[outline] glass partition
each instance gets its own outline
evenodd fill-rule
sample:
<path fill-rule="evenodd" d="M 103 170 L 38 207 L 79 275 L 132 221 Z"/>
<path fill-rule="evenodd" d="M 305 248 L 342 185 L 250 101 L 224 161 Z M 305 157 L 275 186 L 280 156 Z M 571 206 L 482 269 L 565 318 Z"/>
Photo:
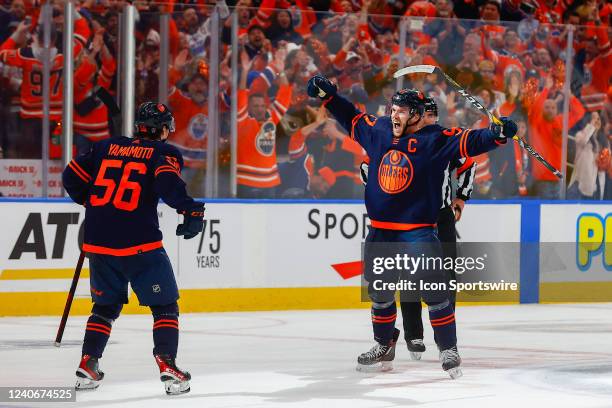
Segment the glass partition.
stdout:
<path fill-rule="evenodd" d="M 561 182 L 516 143 L 477 157 L 472 197 L 481 199 L 528 198 L 607 199 L 612 168 L 608 136 L 610 132 L 609 71 L 604 55 L 608 27 L 549 25 L 528 17 L 519 22 L 498 22 L 429 17 L 380 15 L 370 13 L 318 12 L 293 6 L 287 9 L 267 9 L 238 6 L 137 2 L 135 42 L 135 89 L 121 90 L 122 3 L 77 8 L 75 34 L 73 130 L 75 155 L 97 140 L 120 134 L 121 114 L 116 105 L 123 92 L 133 92 L 135 105 L 150 99 L 167 103 L 176 116 L 176 131 L 168 140 L 185 156 L 184 178 L 191 194 L 201 197 L 356 199 L 364 197 L 359 167 L 368 157 L 316 100 L 306 96 L 306 83 L 313 74 L 323 74 L 339 85 L 339 92 L 363 111 L 380 117 L 388 112 L 390 97 L 403 86 L 421 89 L 437 103 L 440 124 L 445 127 L 479 128 L 489 126 L 487 118 L 474 109 L 441 75 L 411 74 L 395 80 L 392 73 L 404 66 L 425 64 L 438 66 L 497 116 L 509 116 L 519 124 L 519 134 L 567 177 Z M 2 79 L 0 194 L 18 196 L 60 195 L 62 112 L 61 94 L 62 64 L 56 58 L 64 52 L 61 47 L 62 7 L 53 6 L 49 17 L 54 46 L 46 76 L 41 55 L 34 55 L 38 68 L 19 65 L 14 58 L 20 45 L 26 48 L 36 41 L 36 30 L 17 27 L 14 32 L 3 35 L 0 74 Z M 42 154 L 44 80 L 48 86 L 48 117 L 49 149 L 45 165 Z M 40 25 L 44 18 L 40 12 L 31 16 L 30 24 Z M 48 192 L 42 190 L 42 174 L 47 178 Z"/>

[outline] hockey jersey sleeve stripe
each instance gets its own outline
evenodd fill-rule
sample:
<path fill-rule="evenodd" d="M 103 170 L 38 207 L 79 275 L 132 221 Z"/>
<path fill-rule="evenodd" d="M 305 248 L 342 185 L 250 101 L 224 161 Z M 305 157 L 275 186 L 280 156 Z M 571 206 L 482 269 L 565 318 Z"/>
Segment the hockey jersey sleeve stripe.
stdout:
<path fill-rule="evenodd" d="M 353 118 L 352 122 L 351 131 L 350 135 L 351 139 L 355 140 L 354 130 L 356 125 L 361 118 L 365 116 L 365 113 L 360 113 Z"/>
<path fill-rule="evenodd" d="M 111 248 L 100 246 L 84 243 L 83 246 L 83 251 L 85 252 L 108 255 L 121 256 L 127 256 L 136 255 L 143 252 L 146 252 L 163 247 L 162 241 L 150 242 L 152 243 L 141 244 L 136 246 L 124 248 Z"/>
<path fill-rule="evenodd" d="M 245 121 L 248 117 L 248 115 L 245 111 L 242 115 L 241 113 L 237 118 L 237 121 L 240 123 Z"/>
<path fill-rule="evenodd" d="M 91 177 L 85 173 L 82 173 L 78 168 L 74 166 L 74 162 L 72 160 L 68 165 L 73 172 L 81 179 L 86 183 L 88 183 L 91 181 Z"/>
<path fill-rule="evenodd" d="M 268 67 L 266 67 L 262 73 L 260 75 L 266 82 L 269 88 L 270 87 L 271 87 L 273 82 L 276 75 L 276 74 L 272 68 Z"/>
<path fill-rule="evenodd" d="M 400 223 L 381 221 L 371 219 L 371 226 L 375 228 L 395 230 L 409 231 L 412 230 L 425 227 L 435 227 L 437 224 L 422 224 Z"/>
<path fill-rule="evenodd" d="M 156 178 L 159 174 L 163 173 L 167 173 L 166 172 L 175 174 L 179 177 L 180 177 L 180 173 L 174 168 L 170 166 L 164 166 L 157 168 L 154 175 Z"/>
<path fill-rule="evenodd" d="M 289 109 L 287 107 L 283 105 L 280 101 L 276 100 L 275 99 L 274 104 L 277 108 L 282 114 L 287 113 L 285 112 Z"/>
<path fill-rule="evenodd" d="M 274 123 L 278 123 L 282 117 L 284 115 L 283 114 L 278 108 L 275 104 L 272 104 L 268 110 L 268 115 L 272 120 Z"/>
<path fill-rule="evenodd" d="M 163 169 L 170 169 L 178 172 L 179 170 L 179 168 L 169 164 L 164 164 L 166 165 L 162 165 L 158 167 L 157 167 L 156 171 Z"/>
<path fill-rule="evenodd" d="M 469 157 L 467 153 L 467 139 L 472 130 L 473 129 L 466 129 L 461 137 L 460 142 L 460 153 L 461 157 Z"/>
<path fill-rule="evenodd" d="M 373 127 L 375 124 L 378 118 L 374 118 L 374 120 L 370 119 L 369 115 L 364 115 L 364 119 L 365 121 L 368 125 Z"/>
<path fill-rule="evenodd" d="M 70 162 L 75 165 L 78 170 L 82 172 L 84 175 L 90 179 L 91 179 L 91 175 L 80 166 L 77 161 L 73 160 Z"/>

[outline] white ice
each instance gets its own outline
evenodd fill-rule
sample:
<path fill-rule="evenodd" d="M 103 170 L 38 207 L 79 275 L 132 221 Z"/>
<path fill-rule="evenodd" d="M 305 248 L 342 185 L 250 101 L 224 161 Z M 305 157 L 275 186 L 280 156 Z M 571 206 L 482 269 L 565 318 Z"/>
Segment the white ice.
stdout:
<path fill-rule="evenodd" d="M 463 377 L 453 381 L 441 370 L 430 326 L 426 327 L 425 340 L 427 348 L 422 361 L 411 361 L 403 339 L 398 345 L 394 372 L 365 375 L 355 371 L 356 356 L 373 345 L 368 310 L 310 311 L 192 314 L 182 314 L 178 365 L 189 370 L 193 376 L 191 393 L 176 397 L 165 396 L 152 356 L 151 316 L 121 316 L 114 326 L 110 342 L 100 363 L 107 376 L 98 391 L 77 393 L 77 406 L 92 407 L 277 407 L 408 407 L 415 406 L 459 408 L 464 407 L 612 407 L 612 304 L 582 304 L 577 305 L 527 305 L 462 307 L 457 310 L 459 349 L 463 359 Z M 74 372 L 79 359 L 85 317 L 70 317 L 63 346 L 58 349 L 52 346 L 58 318 L 0 318 L 0 386 L 65 386 L 74 384 Z M 72 404 L 45 404 L 37 406 L 76 406 Z"/>

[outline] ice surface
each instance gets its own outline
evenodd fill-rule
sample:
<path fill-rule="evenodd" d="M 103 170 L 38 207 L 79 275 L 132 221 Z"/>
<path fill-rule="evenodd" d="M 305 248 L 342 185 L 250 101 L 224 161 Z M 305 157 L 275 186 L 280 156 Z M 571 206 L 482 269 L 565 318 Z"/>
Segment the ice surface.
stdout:
<path fill-rule="evenodd" d="M 608 407 L 612 406 L 612 304 L 582 304 L 578 305 L 530 305 L 462 307 L 457 310 L 459 349 L 463 359 L 463 378 L 453 381 L 440 369 L 430 326 L 426 327 L 425 341 L 427 348 L 422 361 L 411 361 L 403 338 L 398 345 L 394 372 L 363 375 L 355 371 L 356 356 L 373 346 L 369 310 L 314 311 L 184 314 L 180 317 L 181 332 L 178 365 L 192 372 L 192 393 L 176 397 L 166 397 L 152 355 L 151 316 L 121 316 L 113 327 L 112 337 L 100 365 L 107 376 L 98 391 L 78 393 L 76 406 L 93 407 L 278 407 L 449 407 Z M 59 318 L 0 318 L 0 386 L 72 386 L 79 357 L 85 317 L 71 317 L 60 349 L 52 346 Z M 76 405 L 44 403 L 25 406 L 66 407 Z"/>

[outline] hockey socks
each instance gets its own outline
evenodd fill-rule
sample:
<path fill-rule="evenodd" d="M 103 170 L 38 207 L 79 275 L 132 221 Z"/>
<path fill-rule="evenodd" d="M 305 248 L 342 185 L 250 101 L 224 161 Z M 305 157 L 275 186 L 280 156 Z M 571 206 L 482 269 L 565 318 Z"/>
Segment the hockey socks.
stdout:
<path fill-rule="evenodd" d="M 373 329 L 375 341 L 383 345 L 389 345 L 393 338 L 394 332 L 395 322 L 397 315 L 397 310 L 395 300 L 385 303 L 373 303 L 371 311 Z"/>
<path fill-rule="evenodd" d="M 122 308 L 122 304 L 114 305 L 105 305 L 93 304 L 92 313 L 87 322 L 82 351 L 82 354 L 92 356 L 97 358 L 101 358 L 109 338 L 114 320 L 118 317 Z"/>
<path fill-rule="evenodd" d="M 178 318 L 178 305 L 176 302 L 172 304 L 160 306 L 151 306 L 151 310 L 154 318 L 153 331 L 154 348 L 153 355 L 165 355 L 172 359 L 176 358 L 178 346 L 179 333 Z"/>
<path fill-rule="evenodd" d="M 456 334 L 456 329 L 454 309 L 448 300 L 438 304 L 429 305 L 429 312 L 430 322 L 434 332 L 435 339 L 440 350 L 444 350 L 456 346 L 457 341 Z"/>

